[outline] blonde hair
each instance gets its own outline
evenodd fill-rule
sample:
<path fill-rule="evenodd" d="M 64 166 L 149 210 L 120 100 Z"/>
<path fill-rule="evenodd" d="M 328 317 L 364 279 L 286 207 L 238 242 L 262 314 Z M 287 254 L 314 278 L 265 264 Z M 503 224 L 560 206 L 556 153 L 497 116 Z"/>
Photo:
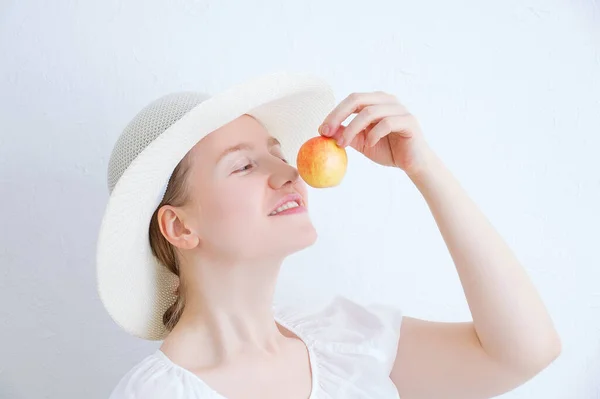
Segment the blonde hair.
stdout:
<path fill-rule="evenodd" d="M 177 299 L 165 312 L 163 316 L 163 323 L 169 332 L 174 328 L 182 314 L 185 306 L 185 294 L 183 284 L 180 274 L 180 261 L 177 255 L 178 250 L 164 236 L 160 230 L 158 222 L 158 212 L 162 206 L 169 205 L 177 207 L 183 205 L 187 202 L 188 197 L 186 180 L 190 165 L 188 154 L 179 163 L 174 170 L 169 180 L 164 197 L 152 216 L 149 227 L 149 239 L 151 248 L 153 253 L 161 263 L 170 271 L 179 277 L 179 286 L 175 292 Z"/>

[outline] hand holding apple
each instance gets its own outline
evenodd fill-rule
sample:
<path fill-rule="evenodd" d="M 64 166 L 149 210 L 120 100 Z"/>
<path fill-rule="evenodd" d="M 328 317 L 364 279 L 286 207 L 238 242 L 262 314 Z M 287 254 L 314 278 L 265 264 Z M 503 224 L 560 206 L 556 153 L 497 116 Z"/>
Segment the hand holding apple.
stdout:
<path fill-rule="evenodd" d="M 318 132 L 323 136 L 334 138 L 343 149 L 348 145 L 378 164 L 385 166 L 397 167 L 403 170 L 409 175 L 414 175 L 425 169 L 433 152 L 425 140 L 418 120 L 391 94 L 379 91 L 370 93 L 352 93 L 337 105 L 325 119 Z M 352 114 L 357 114 L 346 127 L 341 124 Z"/>

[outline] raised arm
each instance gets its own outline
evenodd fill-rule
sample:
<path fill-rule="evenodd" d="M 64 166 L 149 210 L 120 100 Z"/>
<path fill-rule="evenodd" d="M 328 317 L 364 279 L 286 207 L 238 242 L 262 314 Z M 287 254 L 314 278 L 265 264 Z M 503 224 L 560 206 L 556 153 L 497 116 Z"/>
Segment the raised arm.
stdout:
<path fill-rule="evenodd" d="M 561 349 L 560 341 L 552 322 L 534 286 L 511 250 L 425 141 L 418 121 L 394 96 L 384 92 L 352 93 L 337 105 L 325 119 L 319 131 L 322 135 L 335 138 L 340 146 L 350 146 L 378 164 L 401 169 L 410 177 L 427 202 L 455 264 L 474 322 L 464 323 L 437 323 L 406 317 L 402 324 L 397 354 L 391 377 L 403 399 L 459 398 L 464 399 L 489 398 L 513 389 L 538 373 L 557 357 Z M 345 127 L 341 124 L 352 114 L 357 116 Z"/>
<path fill-rule="evenodd" d="M 412 399 L 442 397 L 446 399 L 489 398 L 513 389 L 530 379 L 553 361 L 561 351 L 560 340 L 546 309 L 524 269 L 508 246 L 437 156 L 432 152 L 427 153 L 425 166 L 409 176 L 423 196 L 429 207 L 455 264 L 474 322 L 464 323 L 439 323 L 407 318 L 403 322 L 397 357 L 391 376 L 403 399 Z"/>

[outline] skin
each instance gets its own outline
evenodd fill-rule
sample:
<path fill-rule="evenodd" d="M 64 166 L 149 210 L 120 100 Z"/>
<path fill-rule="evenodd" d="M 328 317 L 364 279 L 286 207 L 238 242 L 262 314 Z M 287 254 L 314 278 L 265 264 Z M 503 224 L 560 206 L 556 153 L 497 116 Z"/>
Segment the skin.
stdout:
<path fill-rule="evenodd" d="M 295 168 L 278 159 L 277 146 L 270 149 L 265 145 L 269 134 L 252 117 L 244 116 L 201 140 L 193 150 L 192 202 L 183 208 L 163 207 L 159 214 L 161 229 L 168 240 L 180 249 L 183 258 L 182 273 L 188 303 L 180 321 L 160 347 L 172 360 L 196 374 L 217 391 L 228 398 L 308 398 L 311 386 L 310 369 L 305 345 L 297 337 L 274 322 L 271 307 L 278 271 L 285 257 L 314 243 L 316 234 L 307 214 L 272 217 L 267 216 L 277 200 L 289 192 L 301 193 L 306 203 L 306 189 Z M 350 146 L 374 162 L 406 173 L 426 201 L 454 262 L 473 318 L 472 322 L 442 323 L 404 317 L 401 329 L 397 355 L 390 377 L 403 399 L 434 398 L 489 398 L 511 390 L 530 379 L 550 364 L 561 352 L 560 339 L 536 290 L 514 254 L 426 142 L 418 122 L 394 96 L 381 92 L 352 94 L 338 104 L 324 120 L 319 133 L 341 141 L 340 146 Z M 256 145 L 255 151 L 234 154 L 228 163 L 215 165 L 217 154 L 230 145 L 250 140 Z M 253 161 L 249 171 L 231 174 L 236 169 L 248 164 L 248 158 Z M 345 128 L 341 123 L 353 114 L 357 115 Z"/>
<path fill-rule="evenodd" d="M 290 193 L 299 193 L 307 204 L 307 188 L 295 168 L 282 160 L 283 155 L 278 145 L 268 147 L 267 142 L 270 136 L 263 126 L 250 116 L 245 115 L 204 137 L 191 151 L 192 164 L 189 176 L 191 202 L 180 208 L 165 205 L 159 212 L 158 219 L 162 234 L 179 249 L 182 262 L 180 272 L 185 286 L 186 306 L 179 322 L 163 342 L 160 349 L 174 362 L 196 374 L 213 389 L 228 398 L 308 398 L 311 387 L 311 380 L 307 349 L 302 341 L 274 321 L 272 306 L 277 277 L 283 260 L 288 256 L 313 244 L 318 237 L 308 213 L 278 216 L 268 216 L 280 199 Z M 251 143 L 255 149 L 231 153 L 217 164 L 217 158 L 225 149 L 243 142 Z"/>

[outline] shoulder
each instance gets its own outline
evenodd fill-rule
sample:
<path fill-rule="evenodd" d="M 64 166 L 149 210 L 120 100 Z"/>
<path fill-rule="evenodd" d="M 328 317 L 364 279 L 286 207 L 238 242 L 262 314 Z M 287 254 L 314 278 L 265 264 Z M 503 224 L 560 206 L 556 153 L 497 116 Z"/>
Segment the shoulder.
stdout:
<path fill-rule="evenodd" d="M 275 306 L 277 316 L 285 321 L 314 329 L 330 328 L 334 327 L 340 330 L 360 330 L 367 334 L 372 333 L 383 333 L 400 329 L 403 313 L 400 308 L 382 303 L 374 303 L 364 304 L 344 296 L 339 295 L 334 297 L 324 305 L 318 305 L 304 306 L 296 304 L 279 304 Z"/>
<path fill-rule="evenodd" d="M 159 350 L 158 350 L 143 359 L 129 370 L 121 379 L 115 387 L 110 395 L 109 399 L 181 399 L 204 397 L 203 387 L 194 380 L 190 374 L 168 362 Z"/>
<path fill-rule="evenodd" d="M 403 319 L 403 313 L 400 308 L 380 303 L 374 303 L 364 304 L 344 296 L 336 296 L 324 305 L 307 307 L 292 305 L 279 306 L 276 311 L 280 319 L 294 327 L 323 349 L 366 354 L 372 358 L 382 360 L 386 368 L 391 368 L 397 350 L 401 324 Z"/>
<path fill-rule="evenodd" d="M 354 397 L 359 391 L 361 397 L 381 397 L 398 398 L 398 392 L 390 377 L 398 347 L 402 313 L 400 309 L 382 304 L 362 304 L 343 296 L 336 296 L 324 305 L 310 306 L 286 305 L 277 307 L 275 312 L 279 322 L 287 323 L 283 326 L 292 330 L 307 344 L 314 373 L 313 377 L 324 393 L 337 397 Z"/>

